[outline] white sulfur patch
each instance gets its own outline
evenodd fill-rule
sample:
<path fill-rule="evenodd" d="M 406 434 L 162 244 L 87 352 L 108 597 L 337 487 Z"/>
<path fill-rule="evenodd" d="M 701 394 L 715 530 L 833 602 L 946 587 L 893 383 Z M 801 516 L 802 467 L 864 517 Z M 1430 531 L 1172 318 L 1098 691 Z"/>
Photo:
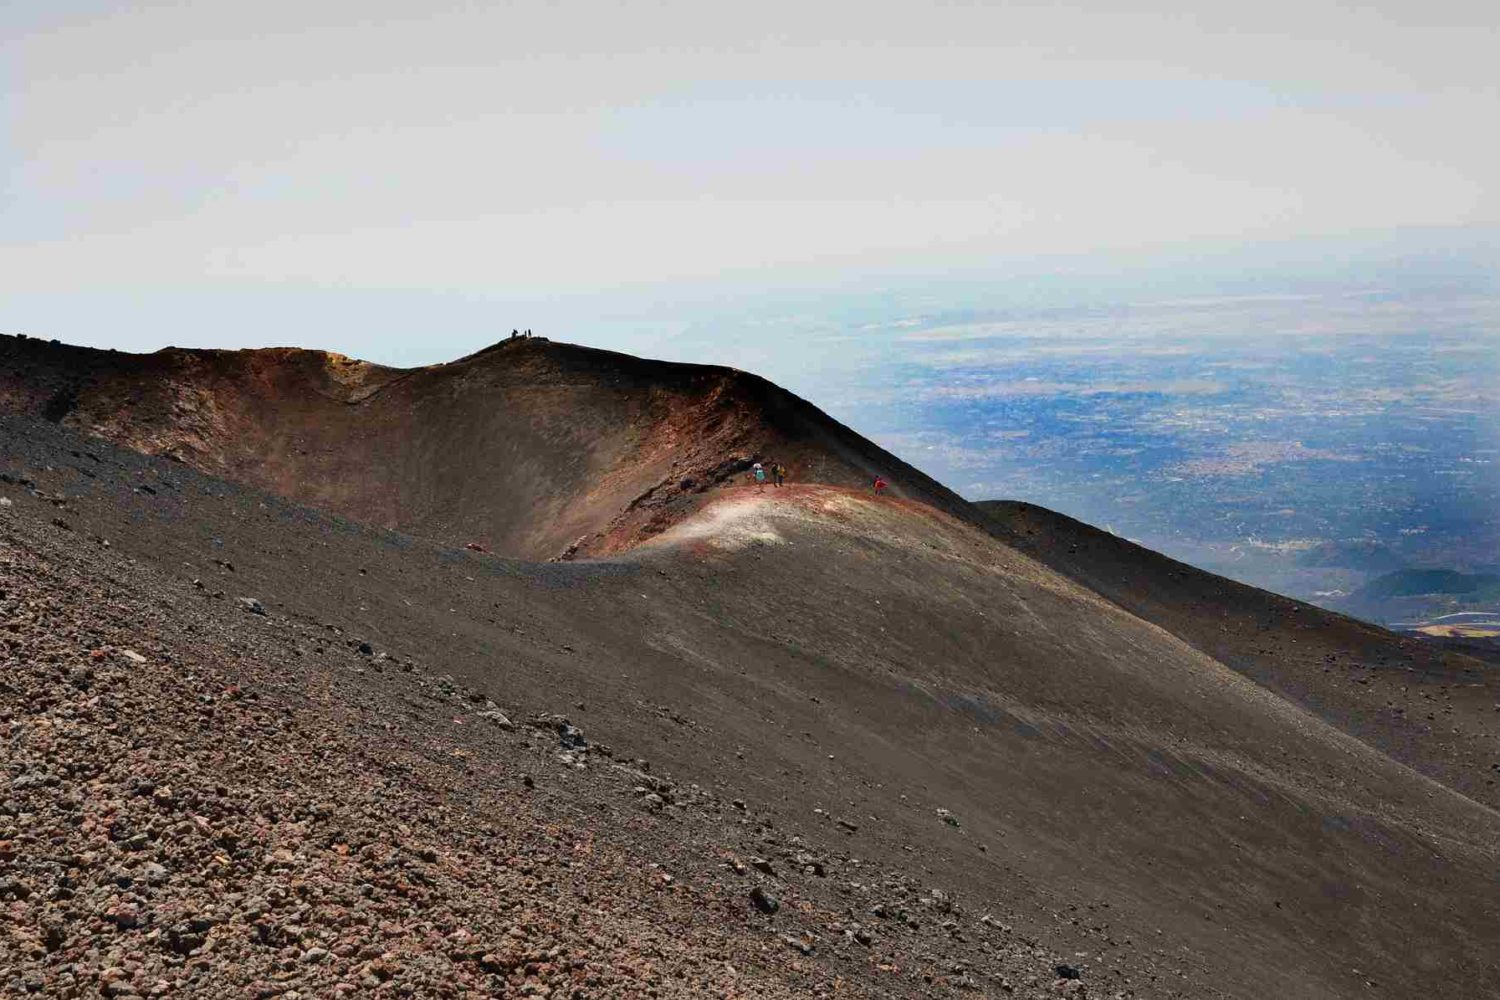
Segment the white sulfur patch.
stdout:
<path fill-rule="evenodd" d="M 666 532 L 655 541 L 662 543 L 677 544 L 702 541 L 724 550 L 735 551 L 755 545 L 786 545 L 786 539 L 777 532 L 765 514 L 765 505 L 754 500 L 718 502 L 707 511 Z"/>

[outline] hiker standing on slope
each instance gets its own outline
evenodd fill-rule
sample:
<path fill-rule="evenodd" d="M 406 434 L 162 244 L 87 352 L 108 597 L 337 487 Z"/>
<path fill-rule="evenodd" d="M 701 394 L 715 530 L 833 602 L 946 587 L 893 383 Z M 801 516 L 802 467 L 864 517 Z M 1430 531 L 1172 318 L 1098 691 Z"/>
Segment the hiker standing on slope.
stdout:
<path fill-rule="evenodd" d="M 873 491 L 876 496 L 880 496 L 886 488 L 888 484 L 883 478 L 878 475 L 874 477 L 872 484 Z"/>
<path fill-rule="evenodd" d="M 762 492 L 766 478 L 766 472 L 763 465 L 759 462 L 755 462 L 752 467 L 753 477 L 757 485 L 757 489 Z"/>
<path fill-rule="evenodd" d="M 786 485 L 787 471 L 785 466 L 779 462 L 772 465 L 772 471 L 775 487 L 781 487 Z"/>

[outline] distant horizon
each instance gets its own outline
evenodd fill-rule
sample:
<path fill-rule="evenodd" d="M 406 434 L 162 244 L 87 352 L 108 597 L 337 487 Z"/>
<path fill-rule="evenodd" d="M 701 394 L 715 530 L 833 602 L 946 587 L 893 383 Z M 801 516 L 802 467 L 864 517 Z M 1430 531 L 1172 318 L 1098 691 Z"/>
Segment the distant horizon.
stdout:
<path fill-rule="evenodd" d="M 710 322 L 721 310 L 736 316 L 790 302 L 801 308 L 843 308 L 860 301 L 873 315 L 884 307 L 973 308 L 1117 307 L 1159 304 L 1177 299 L 1326 294 L 1338 289 L 1394 282 L 1405 288 L 1500 292 L 1500 229 L 1500 223 L 1308 237 L 1218 248 L 1215 253 L 1181 247 L 1119 261 L 1100 255 L 1069 255 L 977 263 L 936 271 L 832 272 L 797 280 L 754 280 L 749 274 L 673 284 L 649 283 L 542 297 L 474 296 L 419 289 L 207 288 L 191 293 L 155 289 L 52 295 L 12 290 L 0 299 L 0 332 L 144 354 L 166 347 L 221 349 L 289 347 L 324 350 L 394 367 L 417 367 L 455 359 L 526 327 L 555 339 L 646 356 L 670 343 L 672 322 Z M 699 355 L 691 361 L 734 364 Z"/>

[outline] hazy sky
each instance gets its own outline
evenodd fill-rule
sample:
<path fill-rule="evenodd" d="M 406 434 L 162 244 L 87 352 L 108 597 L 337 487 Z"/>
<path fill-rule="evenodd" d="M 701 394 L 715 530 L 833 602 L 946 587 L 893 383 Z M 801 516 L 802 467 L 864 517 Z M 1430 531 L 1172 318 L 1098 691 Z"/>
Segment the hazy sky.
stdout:
<path fill-rule="evenodd" d="M 139 349 L 170 343 L 304 343 L 412 360 L 496 304 L 496 327 L 515 325 L 502 303 L 553 301 L 644 282 L 670 298 L 673 285 L 728 275 L 750 285 L 1061 254 L 1131 255 L 1296 237 L 1500 222 L 1500 3 L 1438 0 L 1196 2 L 1135 8 L 1094 0 L 1064 4 L 808 2 L 567 3 L 213 2 L 106 3 L 0 0 L 0 330 Z"/>

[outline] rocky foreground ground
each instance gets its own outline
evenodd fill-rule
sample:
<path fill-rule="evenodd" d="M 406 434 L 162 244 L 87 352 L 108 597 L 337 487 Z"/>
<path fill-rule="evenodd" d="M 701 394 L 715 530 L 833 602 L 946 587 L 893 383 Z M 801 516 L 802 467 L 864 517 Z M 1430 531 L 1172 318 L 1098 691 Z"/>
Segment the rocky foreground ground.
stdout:
<path fill-rule="evenodd" d="M 675 784 L 660 766 L 593 742 L 564 718 L 572 706 L 501 704 L 444 676 L 431 664 L 391 656 L 338 626 L 270 612 L 255 598 L 125 557 L 69 519 L 66 501 L 11 482 L 0 513 L 0 990 L 5 996 L 505 997 L 1159 996 L 1150 954 L 1117 951 L 1114 967 L 1048 951 L 1007 915 L 854 856 L 856 821 L 823 816 L 814 834 L 775 826 L 754 804 Z M 1106 913 L 1060 913 L 1074 929 L 1108 939 Z"/>

